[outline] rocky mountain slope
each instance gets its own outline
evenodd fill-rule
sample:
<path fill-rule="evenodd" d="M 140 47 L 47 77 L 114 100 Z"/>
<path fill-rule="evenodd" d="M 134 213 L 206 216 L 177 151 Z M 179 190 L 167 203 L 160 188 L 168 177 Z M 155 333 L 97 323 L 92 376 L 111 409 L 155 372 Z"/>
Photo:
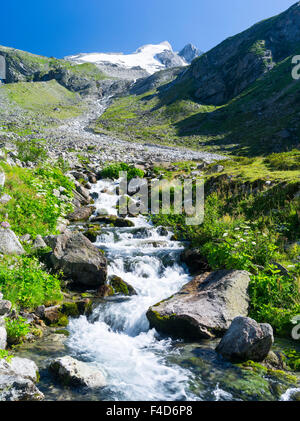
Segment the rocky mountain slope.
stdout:
<path fill-rule="evenodd" d="M 131 96 L 117 100 L 113 104 L 99 120 L 96 126 L 98 132 L 115 132 L 127 139 L 146 138 L 150 141 L 167 144 L 187 145 L 194 148 L 205 148 L 252 155 L 288 150 L 299 146 L 300 127 L 299 122 L 299 83 L 292 78 L 292 57 L 300 53 L 300 5 L 298 1 L 294 6 L 279 15 L 259 23 L 244 32 L 226 40 L 208 52 L 195 59 L 187 69 L 176 74 L 168 74 L 155 83 L 149 77 L 148 81 L 139 81 L 131 89 Z M 141 83 L 149 90 L 141 89 Z"/>

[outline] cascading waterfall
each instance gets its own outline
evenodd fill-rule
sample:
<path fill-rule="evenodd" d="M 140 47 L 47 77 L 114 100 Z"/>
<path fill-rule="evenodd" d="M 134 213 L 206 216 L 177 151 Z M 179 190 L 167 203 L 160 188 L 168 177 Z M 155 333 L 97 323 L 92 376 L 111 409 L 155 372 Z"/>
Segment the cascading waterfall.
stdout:
<path fill-rule="evenodd" d="M 105 251 L 109 262 L 108 274 L 119 276 L 135 288 L 137 295 L 129 298 L 114 298 L 98 306 L 89 320 L 83 316 L 70 322 L 70 337 L 68 345 L 74 354 L 99 366 L 106 374 L 109 386 L 103 392 L 103 399 L 124 400 L 189 400 L 197 398 L 189 391 L 189 382 L 192 376 L 191 372 L 178 366 L 167 363 L 165 357 L 169 352 L 173 352 L 171 339 L 159 339 L 155 330 L 149 330 L 149 324 L 145 315 L 148 307 L 178 291 L 180 287 L 190 280 L 189 273 L 178 262 L 179 256 L 183 248 L 182 244 L 170 240 L 171 234 L 161 235 L 142 215 L 131 219 L 135 223 L 135 228 L 104 228 L 102 234 L 98 237 L 96 245 Z M 99 181 L 93 190 L 100 193 L 95 205 L 101 213 L 105 211 L 110 215 L 116 215 L 116 205 L 118 197 L 115 193 L 116 182 Z"/>
<path fill-rule="evenodd" d="M 109 263 L 107 275 L 117 275 L 127 282 L 136 290 L 137 294 L 131 297 L 115 296 L 102 301 L 95 309 L 89 318 L 82 316 L 77 319 L 71 319 L 68 327 L 70 335 L 66 345 L 69 354 L 99 367 L 106 375 L 108 387 L 94 393 L 69 395 L 67 399 L 100 400 L 136 400 L 155 401 L 168 400 L 172 401 L 197 400 L 293 400 L 299 389 L 290 387 L 280 396 L 273 396 L 266 380 L 262 379 L 263 391 L 255 387 L 259 377 L 254 379 L 254 387 L 250 378 L 226 361 L 219 360 L 214 350 L 216 345 L 210 341 L 196 344 L 184 344 L 159 335 L 154 329 L 150 330 L 146 312 L 150 306 L 172 295 L 191 279 L 187 269 L 178 261 L 184 245 L 171 239 L 173 233 L 153 227 L 144 216 L 127 218 L 135 223 L 133 228 L 121 228 L 103 227 L 95 245 L 105 251 Z M 95 204 L 99 214 L 117 215 L 116 207 L 118 200 L 116 189 L 119 182 L 101 180 L 93 188 L 93 192 L 100 194 Z M 236 381 L 238 386 L 232 387 Z"/>

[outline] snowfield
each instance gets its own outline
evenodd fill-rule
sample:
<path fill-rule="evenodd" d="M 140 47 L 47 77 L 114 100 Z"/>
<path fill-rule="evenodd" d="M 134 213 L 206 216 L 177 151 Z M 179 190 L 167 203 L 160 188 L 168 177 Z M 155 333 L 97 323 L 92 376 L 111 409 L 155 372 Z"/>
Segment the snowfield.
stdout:
<path fill-rule="evenodd" d="M 131 54 L 115 53 L 83 53 L 66 57 L 67 60 L 79 63 L 90 62 L 96 64 L 107 64 L 107 63 L 119 66 L 127 69 L 140 68 L 146 71 L 150 74 L 152 74 L 167 67 L 157 58 L 157 55 L 166 51 L 173 52 L 172 46 L 166 41 L 159 44 L 149 44 L 141 47 L 135 52 Z M 188 63 L 179 56 L 177 57 L 181 60 L 182 66 L 186 66 Z"/>

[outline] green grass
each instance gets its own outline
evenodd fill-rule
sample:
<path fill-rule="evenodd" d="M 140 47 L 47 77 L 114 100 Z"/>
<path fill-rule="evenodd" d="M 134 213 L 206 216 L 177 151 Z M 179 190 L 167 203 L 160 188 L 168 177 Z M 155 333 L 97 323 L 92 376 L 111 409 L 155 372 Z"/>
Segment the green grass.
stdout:
<path fill-rule="evenodd" d="M 68 90 L 59 84 L 54 80 L 47 82 L 42 82 L 28 83 L 24 82 L 12 84 L 7 84 L 0 87 L 0 91 L 6 94 L 11 102 L 16 104 L 26 110 L 52 118 L 63 119 L 74 117 L 82 113 L 82 109 L 79 103 L 79 99 L 78 95 Z"/>
<path fill-rule="evenodd" d="M 5 205 L 0 205 L 0 219 L 5 221 L 5 215 L 8 214 L 8 220 L 14 232 L 18 235 L 30 234 L 35 237 L 37 234 L 44 235 L 56 233 L 56 227 L 58 218 L 67 214 L 73 209 L 70 203 L 73 196 L 72 190 L 74 186 L 72 182 L 57 168 L 39 168 L 32 170 L 15 167 L 11 167 L 5 164 L 0 164 L 0 168 L 6 173 L 6 182 L 4 191 L 13 198 Z M 65 188 L 64 195 L 69 198 L 69 202 L 65 202 L 53 194 L 53 189 L 59 189 L 60 186 Z"/>

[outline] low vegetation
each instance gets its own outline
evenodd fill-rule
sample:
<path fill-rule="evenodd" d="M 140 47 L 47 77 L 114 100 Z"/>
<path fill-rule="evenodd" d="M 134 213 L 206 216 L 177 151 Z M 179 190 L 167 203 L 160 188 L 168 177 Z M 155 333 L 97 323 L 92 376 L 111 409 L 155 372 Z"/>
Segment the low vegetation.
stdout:
<path fill-rule="evenodd" d="M 190 241 L 192 247 L 198 249 L 212 269 L 236 269 L 247 270 L 252 274 L 250 289 L 251 301 L 250 316 L 260 322 L 269 322 L 275 329 L 277 334 L 284 335 L 291 334 L 291 318 L 300 313 L 300 247 L 299 242 L 300 234 L 299 211 L 300 207 L 299 152 L 273 155 L 268 158 L 237 158 L 224 163 L 224 168 L 221 174 L 211 173 L 212 167 L 208 167 L 206 175 L 206 191 L 204 224 L 195 227 L 186 225 L 184 214 L 180 215 L 153 215 L 152 219 L 155 224 L 173 227 L 176 238 Z M 265 166 L 266 178 L 260 178 L 260 173 L 252 170 L 258 166 Z M 286 171 L 278 169 L 278 163 L 283 162 L 286 156 Z M 171 174 L 162 169 L 165 178 L 169 178 Z M 184 171 L 190 172 L 188 164 Z"/>
<path fill-rule="evenodd" d="M 136 168 L 125 163 L 116 163 L 106 166 L 101 172 L 101 177 L 103 178 L 118 179 L 120 176 L 120 172 L 126 172 L 127 174 L 127 180 L 129 181 L 133 178 L 139 177 L 142 178 L 144 177 L 144 171 L 140 169 Z"/>
<path fill-rule="evenodd" d="M 7 220 L 14 232 L 18 235 L 30 234 L 35 237 L 37 234 L 44 235 L 56 233 L 57 219 L 73 210 L 70 200 L 73 196 L 72 192 L 74 187 L 73 183 L 65 176 L 59 168 L 41 167 L 31 170 L 18 167 L 11 167 L 2 163 L 0 167 L 6 173 L 6 182 L 4 192 L 11 196 L 12 199 L 5 205 L 0 205 L 0 219 Z M 63 190 L 63 198 L 56 193 L 61 187 Z"/>
<path fill-rule="evenodd" d="M 49 305 L 58 303 L 62 300 L 62 296 L 60 288 L 60 281 L 58 276 L 49 274 L 39 262 L 37 258 L 24 256 L 26 257 L 6 257 L 1 259 L 0 272 L 0 289 L 6 299 L 12 302 L 15 308 L 21 308 L 34 309 L 38 306 L 44 304 Z"/>

